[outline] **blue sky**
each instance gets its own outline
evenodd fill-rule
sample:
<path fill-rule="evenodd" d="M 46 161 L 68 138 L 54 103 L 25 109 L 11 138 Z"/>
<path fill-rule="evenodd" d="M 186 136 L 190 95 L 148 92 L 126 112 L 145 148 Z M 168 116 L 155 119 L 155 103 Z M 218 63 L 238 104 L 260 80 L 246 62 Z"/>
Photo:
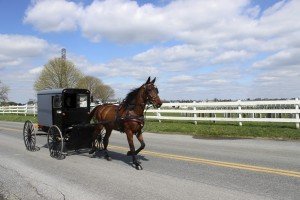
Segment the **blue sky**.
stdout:
<path fill-rule="evenodd" d="M 286 98 L 299 97 L 300 71 L 300 61 L 299 57 L 300 49 L 300 1 L 293 0 L 285 1 L 235 0 L 198 1 L 144 0 L 139 1 L 119 0 L 100 1 L 92 0 L 77 0 L 73 1 L 55 0 L 0 0 L 0 65 L 1 81 L 10 87 L 9 100 L 23 103 L 36 96 L 32 86 L 44 64 L 50 59 L 60 56 L 60 48 L 67 48 L 67 58 L 75 63 L 78 68 L 86 74 L 96 76 L 115 90 L 117 98 L 123 98 L 129 90 L 142 84 L 148 76 L 157 77 L 157 85 L 160 90 L 160 96 L 164 99 L 188 99 L 201 100 L 217 98 L 228 99 L 263 98 Z"/>

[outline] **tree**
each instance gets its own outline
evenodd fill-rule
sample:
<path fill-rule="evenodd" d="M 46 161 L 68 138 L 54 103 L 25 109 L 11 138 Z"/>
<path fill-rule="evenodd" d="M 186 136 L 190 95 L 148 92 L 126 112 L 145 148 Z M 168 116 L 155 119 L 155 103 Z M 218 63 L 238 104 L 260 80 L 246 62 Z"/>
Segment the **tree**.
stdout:
<path fill-rule="evenodd" d="M 8 100 L 8 95 L 9 87 L 5 85 L 0 81 L 0 102 L 4 102 Z"/>
<path fill-rule="evenodd" d="M 73 88 L 77 86 L 79 80 L 83 77 L 82 73 L 78 70 L 72 62 L 61 58 L 54 58 L 56 59 L 52 59 L 46 64 L 45 64 L 43 69 L 37 80 L 35 81 L 34 88 L 38 91 L 46 89 L 63 88 Z"/>
<path fill-rule="evenodd" d="M 110 86 L 106 85 L 102 84 L 104 85 L 101 85 L 99 90 L 96 90 L 99 92 L 98 96 L 99 94 L 99 99 L 103 102 L 107 102 L 108 99 L 114 96 L 114 91 Z"/>
<path fill-rule="evenodd" d="M 98 99 L 102 101 L 103 102 L 105 102 L 110 98 L 114 96 L 114 91 L 110 86 L 103 84 L 103 82 L 98 78 L 91 76 L 86 76 L 79 80 L 77 87 L 80 88 L 82 88 L 90 90 L 92 96 L 96 99 Z"/>
<path fill-rule="evenodd" d="M 102 81 L 99 79 L 95 77 L 91 76 L 85 76 L 79 80 L 77 86 L 79 88 L 87 89 L 91 92 L 91 96 L 93 96 L 95 98 L 99 98 L 98 93 L 97 95 L 97 91 L 101 85 L 103 85 Z"/>

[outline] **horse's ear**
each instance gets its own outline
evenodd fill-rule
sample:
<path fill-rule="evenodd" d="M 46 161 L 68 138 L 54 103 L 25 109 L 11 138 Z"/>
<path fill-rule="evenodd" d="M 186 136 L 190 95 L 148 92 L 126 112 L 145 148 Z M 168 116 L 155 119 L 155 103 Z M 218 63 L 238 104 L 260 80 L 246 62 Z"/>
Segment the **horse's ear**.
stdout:
<path fill-rule="evenodd" d="M 156 80 L 156 76 L 151 82 L 153 84 L 154 84 Z"/>
<path fill-rule="evenodd" d="M 146 82 L 146 84 L 149 84 L 150 82 L 150 76 L 149 76 Z"/>

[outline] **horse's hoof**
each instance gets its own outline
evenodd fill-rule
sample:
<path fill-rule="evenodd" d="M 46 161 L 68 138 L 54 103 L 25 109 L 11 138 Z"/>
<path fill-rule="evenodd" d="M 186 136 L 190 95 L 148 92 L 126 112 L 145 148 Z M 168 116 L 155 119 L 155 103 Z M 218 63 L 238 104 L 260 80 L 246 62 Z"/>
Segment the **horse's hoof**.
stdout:
<path fill-rule="evenodd" d="M 105 159 L 108 161 L 112 161 L 112 158 L 109 156 L 105 156 Z"/>
<path fill-rule="evenodd" d="M 138 170 L 143 170 L 143 167 L 139 164 L 135 164 L 135 168 Z"/>

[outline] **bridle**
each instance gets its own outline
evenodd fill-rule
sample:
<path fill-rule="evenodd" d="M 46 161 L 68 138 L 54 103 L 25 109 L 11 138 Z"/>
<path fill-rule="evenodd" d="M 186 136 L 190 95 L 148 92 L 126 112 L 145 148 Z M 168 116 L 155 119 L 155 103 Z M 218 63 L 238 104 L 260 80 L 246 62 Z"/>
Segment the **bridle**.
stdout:
<path fill-rule="evenodd" d="M 154 103 L 157 97 L 157 95 L 156 95 L 154 95 L 149 92 L 152 90 L 147 88 L 152 85 L 156 93 L 157 94 L 159 93 L 158 88 L 152 83 L 148 83 L 150 84 L 145 84 L 144 87 L 146 95 L 146 104 L 152 104 L 155 108 L 155 104 Z"/>
<path fill-rule="evenodd" d="M 148 104 L 152 104 L 155 108 L 155 104 L 154 103 L 157 97 L 157 95 L 153 95 L 153 94 L 149 93 L 153 90 L 148 88 L 150 87 L 148 86 L 152 86 L 154 89 L 156 93 L 157 94 L 159 93 L 158 88 L 152 83 L 147 83 L 149 84 L 145 84 L 141 87 L 143 87 L 145 91 L 145 102 L 139 103 L 130 103 L 126 105 L 129 107 L 129 109 L 127 108 L 126 110 L 131 110 L 130 108 L 131 108 L 137 106 L 141 107 L 143 110 Z M 123 99 L 123 101 L 120 105 L 121 107 L 124 101 Z"/>

